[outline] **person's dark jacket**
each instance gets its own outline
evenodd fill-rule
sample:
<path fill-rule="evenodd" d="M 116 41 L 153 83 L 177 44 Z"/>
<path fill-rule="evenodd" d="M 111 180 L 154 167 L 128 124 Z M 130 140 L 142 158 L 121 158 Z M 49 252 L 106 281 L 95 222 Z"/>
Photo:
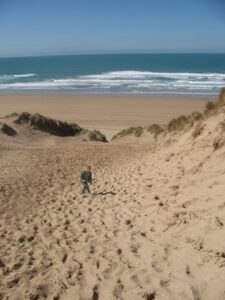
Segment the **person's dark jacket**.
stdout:
<path fill-rule="evenodd" d="M 82 171 L 80 175 L 80 180 L 85 183 L 88 183 L 92 184 L 92 172 L 90 171 Z"/>

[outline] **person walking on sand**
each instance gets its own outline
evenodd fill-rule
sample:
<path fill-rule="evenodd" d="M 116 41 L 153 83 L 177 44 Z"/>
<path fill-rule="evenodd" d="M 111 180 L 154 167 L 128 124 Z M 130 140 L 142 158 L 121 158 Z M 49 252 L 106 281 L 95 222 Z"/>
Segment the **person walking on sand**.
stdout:
<path fill-rule="evenodd" d="M 81 171 L 80 178 L 81 182 L 83 185 L 81 193 L 83 194 L 87 192 L 90 193 L 89 183 L 90 184 L 92 184 L 92 177 L 91 166 L 87 166 L 85 170 Z"/>

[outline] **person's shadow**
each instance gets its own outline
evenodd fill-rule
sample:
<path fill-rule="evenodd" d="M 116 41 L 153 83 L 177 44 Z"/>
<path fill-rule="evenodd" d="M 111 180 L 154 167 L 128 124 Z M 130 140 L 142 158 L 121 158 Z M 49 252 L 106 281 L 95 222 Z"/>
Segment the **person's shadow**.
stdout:
<path fill-rule="evenodd" d="M 109 194 L 114 196 L 115 195 L 117 194 L 111 191 L 108 192 L 102 192 L 94 193 L 92 194 L 96 196 L 99 195 L 109 195 Z"/>

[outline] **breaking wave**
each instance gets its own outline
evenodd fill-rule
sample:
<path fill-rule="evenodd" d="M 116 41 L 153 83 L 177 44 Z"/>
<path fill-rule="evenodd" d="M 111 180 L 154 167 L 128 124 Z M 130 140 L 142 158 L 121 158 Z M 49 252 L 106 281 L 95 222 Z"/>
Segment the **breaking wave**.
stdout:
<path fill-rule="evenodd" d="M 37 74 L 0 75 L 0 90 L 65 90 L 77 92 L 92 93 L 102 93 L 106 92 L 111 93 L 117 93 L 164 94 L 217 94 L 220 88 L 225 86 L 225 73 L 187 73 L 183 72 L 179 73 L 135 71 L 118 71 L 114 72 L 109 72 L 105 73 L 79 76 L 75 76 L 74 78 L 50 79 L 41 80 L 34 77 Z M 33 77 L 31 82 L 26 79 L 30 77 Z"/>
<path fill-rule="evenodd" d="M 8 81 L 10 80 L 14 80 L 18 78 L 26 78 L 35 76 L 36 74 L 31 73 L 29 74 L 20 74 L 8 75 L 2 74 L 4 75 L 0 75 L 0 82 Z"/>

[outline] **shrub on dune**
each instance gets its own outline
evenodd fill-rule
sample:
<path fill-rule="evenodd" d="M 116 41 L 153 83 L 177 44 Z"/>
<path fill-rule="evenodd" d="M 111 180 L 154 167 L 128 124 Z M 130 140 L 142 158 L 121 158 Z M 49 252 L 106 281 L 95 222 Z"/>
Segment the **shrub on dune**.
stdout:
<path fill-rule="evenodd" d="M 133 133 L 136 137 L 140 137 L 143 133 L 143 128 L 139 126 L 137 127 L 135 127 L 131 129 L 132 135 Z"/>
<path fill-rule="evenodd" d="M 195 121 L 199 121 L 199 120 L 203 119 L 203 114 L 199 112 L 194 112 L 188 117 L 191 119 Z"/>
<path fill-rule="evenodd" d="M 185 116 L 186 115 L 183 115 L 177 118 L 172 119 L 167 125 L 167 128 L 169 132 L 176 131 L 181 131 L 187 128 L 188 128 L 192 127 L 195 123 L 195 122 L 200 120 L 203 119 L 203 114 L 198 112 L 194 112 L 189 115 Z"/>
<path fill-rule="evenodd" d="M 153 124 L 151 125 L 146 128 L 148 132 L 152 133 L 154 135 L 155 139 L 159 134 L 163 132 L 163 128 L 159 125 L 157 124 Z"/>
<path fill-rule="evenodd" d="M 8 117 L 14 116 L 18 118 L 15 121 L 14 119 L 14 123 L 18 124 L 29 123 L 31 116 L 31 114 L 26 112 L 22 112 L 24 113 L 18 114 L 14 113 Z"/>
<path fill-rule="evenodd" d="M 5 134 L 9 136 L 13 136 L 17 135 L 17 132 L 11 127 L 4 123 L 0 123 L 0 131 Z"/>
<path fill-rule="evenodd" d="M 217 101 L 210 101 L 206 104 L 205 111 L 204 111 L 206 116 L 207 115 L 208 115 L 216 112 L 217 110 L 225 105 L 225 88 L 222 88 L 220 93 L 219 100 Z"/>
<path fill-rule="evenodd" d="M 225 88 L 222 88 L 221 93 L 220 91 L 219 102 L 221 105 L 225 105 Z"/>
<path fill-rule="evenodd" d="M 131 127 L 127 129 L 125 129 L 121 131 L 115 135 L 113 136 L 112 140 L 119 138 L 120 138 L 130 135 L 134 135 L 136 137 L 140 137 L 143 133 L 144 130 L 143 127 L 137 126 L 139 127 Z"/>
<path fill-rule="evenodd" d="M 174 131 L 180 131 L 184 129 L 188 122 L 189 118 L 183 115 L 181 116 L 173 119 L 168 123 L 167 128 L 169 132 Z"/>
<path fill-rule="evenodd" d="M 218 107 L 218 102 L 214 101 L 209 101 L 206 105 L 204 113 L 207 115 L 208 115 L 213 112 L 215 112 L 215 111 Z"/>
<path fill-rule="evenodd" d="M 94 130 L 89 132 L 89 137 L 90 141 L 96 141 L 105 142 L 106 144 L 107 140 L 106 137 L 99 131 L 98 130 Z"/>
<path fill-rule="evenodd" d="M 96 130 L 92 131 L 87 130 L 82 128 L 78 125 L 75 123 L 70 123 L 57 120 L 50 118 L 45 117 L 37 113 L 36 114 L 32 114 L 25 112 L 18 115 L 14 113 L 15 118 L 14 123 L 22 125 L 22 124 L 26 124 L 32 128 L 58 136 L 66 137 L 67 136 L 75 136 L 81 134 L 88 134 L 89 139 L 90 141 L 94 141 L 107 142 L 106 138 L 101 132 Z"/>
<path fill-rule="evenodd" d="M 7 115 L 3 118 L 10 118 L 17 117 L 19 114 L 15 112 L 13 113 L 12 113 L 8 115 Z"/>
<path fill-rule="evenodd" d="M 30 125 L 37 129 L 48 132 L 52 134 L 58 135 L 61 136 L 72 136 L 76 135 L 80 133 L 82 129 L 76 124 L 74 123 L 69 123 L 56 120 L 49 118 L 44 117 L 38 114 L 33 114 L 30 120 Z"/>
<path fill-rule="evenodd" d="M 76 124 L 74 123 L 69 123 L 60 121 L 45 117 L 39 114 L 32 114 L 24 112 L 20 114 L 14 122 L 14 123 L 19 124 L 27 124 L 31 126 L 35 129 L 37 129 L 54 135 L 61 136 L 72 136 L 76 135 L 80 133 L 82 129 Z"/>

